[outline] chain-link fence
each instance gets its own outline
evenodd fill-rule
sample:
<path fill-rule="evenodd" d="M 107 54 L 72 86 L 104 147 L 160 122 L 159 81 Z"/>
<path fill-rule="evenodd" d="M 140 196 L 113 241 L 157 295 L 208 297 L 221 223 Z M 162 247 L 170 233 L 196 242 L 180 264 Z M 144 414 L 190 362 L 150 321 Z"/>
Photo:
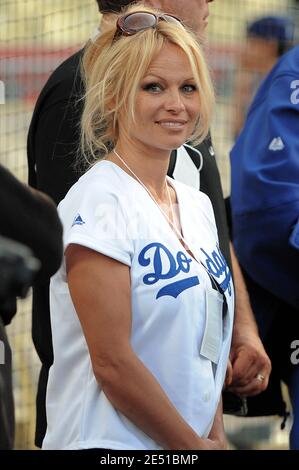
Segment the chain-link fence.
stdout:
<path fill-rule="evenodd" d="M 33 109 L 37 96 L 50 73 L 73 51 L 78 50 L 92 34 L 100 19 L 95 0 L 0 0 L 0 163 L 6 166 L 23 181 L 27 181 L 26 146 L 26 137 Z M 208 54 L 218 95 L 218 103 L 212 132 L 225 194 L 229 194 L 229 151 L 232 146 L 236 132 L 235 126 L 237 110 L 239 105 L 236 89 L 242 54 L 246 36 L 246 26 L 249 21 L 262 15 L 271 14 L 280 14 L 298 17 L 298 3 L 294 0 L 217 0 L 210 5 L 209 41 Z M 39 362 L 35 354 L 31 338 L 31 307 L 30 298 L 19 304 L 18 313 L 8 330 L 13 351 L 14 367 L 14 386 L 16 406 L 16 448 L 33 448 L 36 385 L 39 367 Z M 251 447 L 287 446 L 287 433 L 273 433 L 273 426 L 268 425 L 268 420 L 251 420 L 251 430 L 246 435 L 244 426 L 248 428 L 248 422 L 232 420 L 229 418 L 226 423 L 229 433 L 240 436 L 240 429 Z M 274 424 L 274 431 L 280 426 L 276 419 L 270 419 Z"/>

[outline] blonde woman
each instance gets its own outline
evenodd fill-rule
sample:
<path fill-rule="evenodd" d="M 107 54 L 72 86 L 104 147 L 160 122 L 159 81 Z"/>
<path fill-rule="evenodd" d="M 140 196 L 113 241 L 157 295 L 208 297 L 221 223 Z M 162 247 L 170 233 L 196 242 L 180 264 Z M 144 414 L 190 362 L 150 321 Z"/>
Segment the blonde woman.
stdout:
<path fill-rule="evenodd" d="M 43 445 L 44 449 L 222 449 L 226 447 L 222 419 L 221 392 L 225 376 L 230 346 L 234 304 L 232 280 L 227 264 L 219 249 L 212 205 L 206 195 L 166 177 L 171 151 L 190 139 L 196 143 L 204 139 L 209 129 L 214 99 L 213 90 L 206 64 L 195 37 L 174 17 L 143 7 L 131 7 L 102 35 L 87 47 L 83 61 L 86 85 L 85 106 L 82 119 L 82 147 L 91 167 L 71 189 L 58 208 L 64 225 L 65 258 L 60 270 L 51 282 L 51 319 L 55 362 L 50 370 L 47 398 L 48 429 Z"/>

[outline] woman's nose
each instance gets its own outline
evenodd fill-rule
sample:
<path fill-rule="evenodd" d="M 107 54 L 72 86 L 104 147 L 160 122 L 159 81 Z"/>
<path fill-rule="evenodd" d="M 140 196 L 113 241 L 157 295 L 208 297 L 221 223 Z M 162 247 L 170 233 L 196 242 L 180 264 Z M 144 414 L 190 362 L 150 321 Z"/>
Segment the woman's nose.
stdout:
<path fill-rule="evenodd" d="M 166 110 L 172 112 L 176 112 L 176 113 L 181 111 L 185 108 L 182 96 L 181 95 L 180 90 L 170 90 L 167 94 L 166 102 L 165 104 Z"/>

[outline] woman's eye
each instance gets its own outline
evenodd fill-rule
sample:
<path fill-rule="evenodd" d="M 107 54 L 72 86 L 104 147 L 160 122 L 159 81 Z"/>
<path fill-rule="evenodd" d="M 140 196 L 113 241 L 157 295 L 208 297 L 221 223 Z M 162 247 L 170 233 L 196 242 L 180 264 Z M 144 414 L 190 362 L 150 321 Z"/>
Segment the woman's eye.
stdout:
<path fill-rule="evenodd" d="M 142 88 L 146 91 L 152 92 L 154 93 L 158 93 L 158 92 L 162 91 L 162 86 L 157 83 L 151 83 L 146 85 Z"/>
<path fill-rule="evenodd" d="M 192 92 L 196 91 L 197 87 L 194 85 L 190 85 L 190 84 L 188 85 L 184 85 L 182 88 L 183 92 L 186 93 L 194 93 Z"/>

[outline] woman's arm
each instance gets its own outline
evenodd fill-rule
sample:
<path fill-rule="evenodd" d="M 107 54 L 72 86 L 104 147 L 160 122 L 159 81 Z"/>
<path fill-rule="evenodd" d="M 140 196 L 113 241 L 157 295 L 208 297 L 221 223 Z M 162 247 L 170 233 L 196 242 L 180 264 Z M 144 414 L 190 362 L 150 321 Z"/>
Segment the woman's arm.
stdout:
<path fill-rule="evenodd" d="M 253 396 L 259 394 L 267 388 L 271 369 L 271 363 L 269 358 L 266 353 L 258 333 L 257 327 L 252 310 L 250 305 L 249 298 L 244 279 L 232 245 L 231 243 L 231 253 L 236 293 L 236 304 L 234 325 L 230 358 L 232 365 L 232 380 L 229 389 L 240 396 Z M 265 378 L 262 382 L 256 379 L 258 374 L 262 374 Z"/>
<path fill-rule="evenodd" d="M 224 428 L 223 419 L 223 411 L 222 398 L 221 398 L 217 408 L 217 411 L 215 416 L 213 425 L 208 438 L 212 441 L 217 444 L 219 450 L 226 450 L 227 446 L 227 442 Z"/>
<path fill-rule="evenodd" d="M 130 345 L 131 327 L 131 301 L 130 272 L 129 267 L 115 260 L 81 246 L 72 244 L 66 249 L 67 275 L 71 296 L 83 329 L 89 349 L 95 376 L 112 405 L 125 415 L 137 426 L 165 449 L 201 449 L 216 448 L 216 444 L 211 441 L 201 439 L 195 432 L 183 419 L 172 404 L 155 378 L 134 353 Z"/>

